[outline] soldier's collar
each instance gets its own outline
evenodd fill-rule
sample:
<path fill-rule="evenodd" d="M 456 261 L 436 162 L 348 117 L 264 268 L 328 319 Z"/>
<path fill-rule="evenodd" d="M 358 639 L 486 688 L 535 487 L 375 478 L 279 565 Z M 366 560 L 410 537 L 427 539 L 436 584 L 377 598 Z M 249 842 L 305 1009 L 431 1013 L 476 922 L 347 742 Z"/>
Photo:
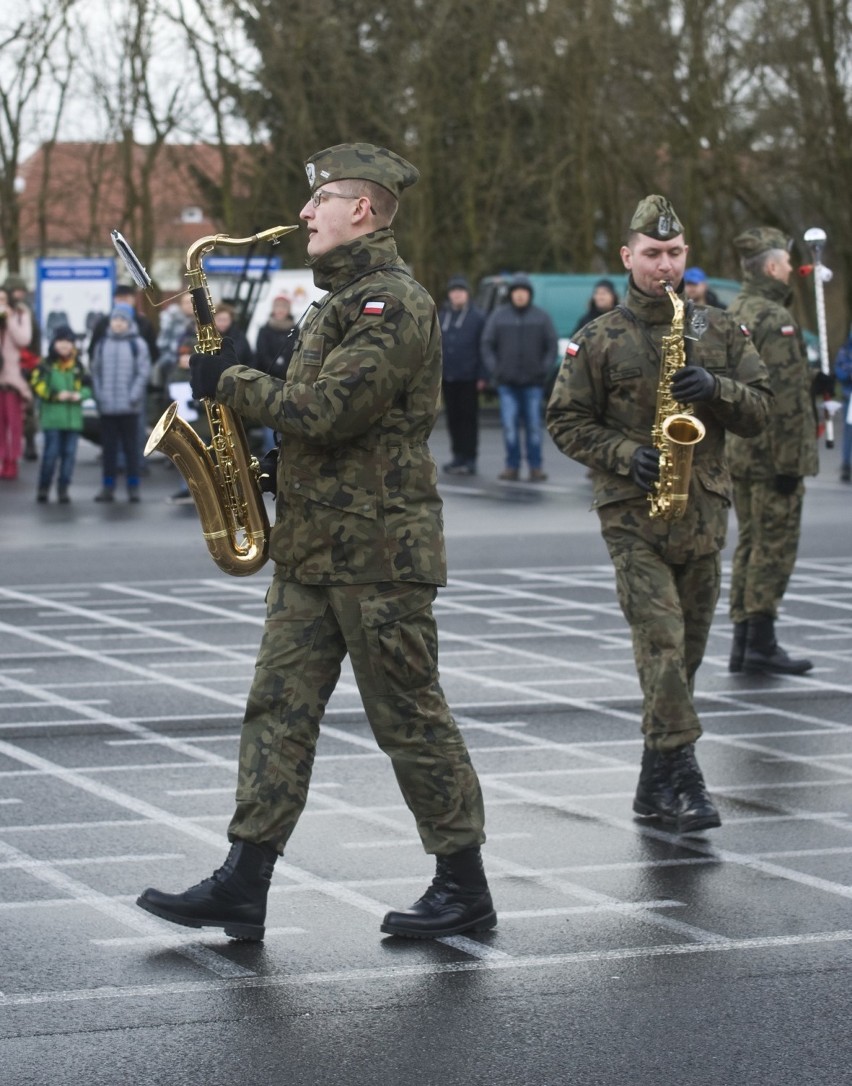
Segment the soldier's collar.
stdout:
<path fill-rule="evenodd" d="M 651 296 L 640 291 L 630 275 L 626 300 L 626 306 L 638 319 L 647 324 L 670 324 L 672 320 L 673 310 L 672 304 L 667 295 L 661 297 Z M 682 294 L 682 284 L 677 293 Z"/>
<path fill-rule="evenodd" d="M 373 267 L 391 262 L 397 258 L 396 242 L 393 232 L 388 226 L 340 245 L 316 258 L 308 261 L 308 266 L 312 269 L 315 283 L 320 289 L 335 290 L 352 278 L 367 271 Z"/>

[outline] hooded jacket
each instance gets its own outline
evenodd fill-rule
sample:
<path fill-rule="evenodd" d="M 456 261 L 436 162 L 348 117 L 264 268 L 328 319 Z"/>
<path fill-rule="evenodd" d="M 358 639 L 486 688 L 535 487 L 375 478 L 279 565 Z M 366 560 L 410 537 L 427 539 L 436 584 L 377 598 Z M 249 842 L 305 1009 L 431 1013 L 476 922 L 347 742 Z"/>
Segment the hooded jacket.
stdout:
<path fill-rule="evenodd" d="M 510 292 L 515 287 L 523 287 L 530 291 L 530 303 L 523 307 L 518 307 L 509 300 L 491 313 L 487 320 L 481 342 L 484 365 L 494 385 L 524 386 L 543 386 L 557 359 L 558 339 L 554 325 L 548 313 L 532 303 L 533 292 L 531 283 L 525 278 L 517 277 L 510 283 Z"/>

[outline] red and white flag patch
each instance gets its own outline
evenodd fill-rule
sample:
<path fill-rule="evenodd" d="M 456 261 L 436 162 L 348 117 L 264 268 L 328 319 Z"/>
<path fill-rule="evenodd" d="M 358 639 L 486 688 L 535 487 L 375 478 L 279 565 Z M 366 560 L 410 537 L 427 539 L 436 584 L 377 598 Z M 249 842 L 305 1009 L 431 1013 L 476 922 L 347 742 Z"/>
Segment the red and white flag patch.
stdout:
<path fill-rule="evenodd" d="M 751 335 L 750 330 L 747 325 L 743 324 L 739 324 L 739 329 L 744 337 L 749 338 Z"/>
<path fill-rule="evenodd" d="M 364 302 L 362 309 L 362 313 L 373 315 L 382 315 L 386 302 L 374 299 L 371 299 Z"/>
<path fill-rule="evenodd" d="M 788 325 L 781 326 L 780 333 L 785 336 L 791 336 L 795 335 L 796 330 L 794 325 Z"/>
<path fill-rule="evenodd" d="M 576 356 L 580 349 L 580 344 L 573 341 L 570 341 L 567 346 L 565 353 L 567 357 L 572 357 Z"/>

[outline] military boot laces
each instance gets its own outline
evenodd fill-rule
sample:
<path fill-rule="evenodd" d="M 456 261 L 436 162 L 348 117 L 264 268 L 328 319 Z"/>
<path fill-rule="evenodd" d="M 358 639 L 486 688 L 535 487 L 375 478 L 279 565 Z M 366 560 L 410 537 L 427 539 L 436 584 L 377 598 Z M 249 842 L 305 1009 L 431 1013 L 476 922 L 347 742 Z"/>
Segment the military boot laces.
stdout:
<path fill-rule="evenodd" d="M 813 662 L 804 658 L 791 658 L 788 654 L 777 642 L 774 629 L 774 619 L 770 616 L 759 616 L 749 619 L 746 645 L 743 664 L 744 671 L 752 673 L 803 674 L 813 668 Z"/>
<path fill-rule="evenodd" d="M 476 847 L 446 857 L 437 857 L 435 877 L 423 895 L 408 910 L 390 911 L 385 916 L 380 930 L 387 934 L 415 938 L 438 938 L 468 931 L 479 932 L 493 928 L 497 921 L 482 862 L 480 850 Z"/>
<path fill-rule="evenodd" d="M 180 894 L 170 894 L 151 888 L 146 889 L 137 900 L 137 905 L 156 916 L 176 924 L 193 928 L 210 927 L 222 928 L 227 936 L 236 940 L 260 941 L 264 938 L 267 896 L 277 853 L 271 845 L 259 845 L 235 839 L 224 864 L 209 877 Z"/>

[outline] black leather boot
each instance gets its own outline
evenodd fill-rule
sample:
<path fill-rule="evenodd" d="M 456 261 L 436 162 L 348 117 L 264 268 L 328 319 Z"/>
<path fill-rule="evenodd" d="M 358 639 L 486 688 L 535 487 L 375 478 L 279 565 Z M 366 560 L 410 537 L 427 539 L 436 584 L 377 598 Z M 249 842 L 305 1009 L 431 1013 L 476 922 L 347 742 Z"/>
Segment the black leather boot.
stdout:
<path fill-rule="evenodd" d="M 659 819 L 671 823 L 677 822 L 677 807 L 674 793 L 669 777 L 669 766 L 663 754 L 644 746 L 639 780 L 633 803 L 633 811 L 640 816 Z"/>
<path fill-rule="evenodd" d="M 209 878 L 179 894 L 168 894 L 152 888 L 147 888 L 137 900 L 137 905 L 150 913 L 173 923 L 193 928 L 210 927 L 223 928 L 226 935 L 235 939 L 250 941 L 262 941 L 265 931 L 264 926 L 268 891 L 277 853 L 273 846 L 263 844 L 259 845 L 235 839 L 223 866 Z"/>
<path fill-rule="evenodd" d="M 640 816 L 659 819 L 664 825 L 673 827 L 676 833 L 689 833 L 721 826 L 721 819 L 709 795 L 695 756 L 693 743 L 669 752 L 658 752 L 645 749 L 633 809 Z"/>
<path fill-rule="evenodd" d="M 677 808 L 677 820 L 676 827 L 678 833 L 690 833 L 721 826 L 720 816 L 708 793 L 702 773 L 695 756 L 694 744 L 687 744 L 664 756 L 668 764 L 669 777 L 675 796 Z"/>
<path fill-rule="evenodd" d="M 416 938 L 435 938 L 457 934 L 467 931 L 480 932 L 493 928 L 497 921 L 483 866 L 479 847 L 473 847 L 451 855 L 436 857 L 436 875 L 422 897 L 407 910 L 387 912 L 381 925 L 381 931 L 388 934 Z"/>
<path fill-rule="evenodd" d="M 733 628 L 733 640 L 729 662 L 729 671 L 733 673 L 737 673 L 742 671 L 746 645 L 748 624 L 746 620 L 734 623 Z"/>
<path fill-rule="evenodd" d="M 777 643 L 774 630 L 774 619 L 767 615 L 760 615 L 749 619 L 743 669 L 748 673 L 802 674 L 812 669 L 813 662 L 804 658 L 794 659 Z"/>

